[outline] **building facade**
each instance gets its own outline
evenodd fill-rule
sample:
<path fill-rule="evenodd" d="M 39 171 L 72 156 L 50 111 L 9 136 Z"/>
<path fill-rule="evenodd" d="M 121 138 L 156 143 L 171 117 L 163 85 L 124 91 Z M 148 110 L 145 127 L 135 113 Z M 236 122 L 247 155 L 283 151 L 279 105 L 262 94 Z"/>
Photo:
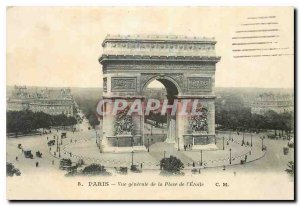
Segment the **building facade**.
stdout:
<path fill-rule="evenodd" d="M 7 104 L 7 111 L 15 111 L 30 110 L 34 112 L 43 112 L 51 115 L 55 115 L 64 114 L 67 116 L 74 116 L 75 103 L 71 94 L 71 90 L 69 88 L 61 89 L 29 89 L 24 86 L 15 86 L 12 94 L 8 97 Z"/>
<path fill-rule="evenodd" d="M 274 111 L 278 113 L 290 112 L 294 111 L 294 103 L 293 96 L 288 94 L 280 94 L 268 93 L 264 93 L 259 95 L 251 105 L 251 113 L 263 115 L 264 114 L 269 110 Z"/>

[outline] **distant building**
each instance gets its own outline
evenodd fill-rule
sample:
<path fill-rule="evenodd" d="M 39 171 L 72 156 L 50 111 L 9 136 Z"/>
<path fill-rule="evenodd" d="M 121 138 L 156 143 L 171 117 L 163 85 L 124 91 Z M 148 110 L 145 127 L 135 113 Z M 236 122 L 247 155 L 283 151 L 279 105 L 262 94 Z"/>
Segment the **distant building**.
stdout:
<path fill-rule="evenodd" d="M 252 102 L 251 107 L 251 113 L 256 114 L 261 114 L 261 115 L 270 110 L 274 111 L 278 113 L 289 112 L 294 111 L 294 103 L 293 96 L 288 94 L 280 94 L 268 93 L 265 93 L 261 94 Z"/>
<path fill-rule="evenodd" d="M 15 86 L 13 91 L 7 101 L 7 111 L 13 111 L 30 110 L 34 112 L 43 112 L 51 115 L 55 115 L 64 114 L 68 116 L 74 116 L 75 103 L 71 94 L 71 90 L 69 88 L 59 89 L 29 89 L 25 86 Z"/>

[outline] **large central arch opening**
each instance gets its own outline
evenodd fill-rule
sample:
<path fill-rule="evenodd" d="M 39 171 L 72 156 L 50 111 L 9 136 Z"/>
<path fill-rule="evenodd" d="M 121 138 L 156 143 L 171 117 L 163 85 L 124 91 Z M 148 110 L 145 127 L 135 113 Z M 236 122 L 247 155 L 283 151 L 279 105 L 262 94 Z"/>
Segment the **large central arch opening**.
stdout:
<path fill-rule="evenodd" d="M 170 110 L 167 111 L 166 114 L 161 114 L 161 110 L 159 108 L 158 110 L 150 111 L 149 115 L 144 115 L 144 141 L 146 148 L 158 142 L 164 142 L 175 143 L 176 131 L 176 114 L 172 115 Z M 168 105 L 173 105 L 174 99 L 176 99 L 178 94 L 179 94 L 178 87 L 174 81 L 170 79 L 166 78 L 159 77 L 155 77 L 147 82 L 144 87 L 142 92 L 146 102 L 150 99 L 156 99 L 163 103 L 164 101 L 168 101 Z"/>

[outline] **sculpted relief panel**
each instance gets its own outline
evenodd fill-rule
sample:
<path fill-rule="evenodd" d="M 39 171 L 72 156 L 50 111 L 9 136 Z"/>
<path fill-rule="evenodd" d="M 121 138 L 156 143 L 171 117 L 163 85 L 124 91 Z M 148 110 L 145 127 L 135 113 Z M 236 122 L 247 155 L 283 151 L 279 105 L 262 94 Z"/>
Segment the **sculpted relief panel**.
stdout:
<path fill-rule="evenodd" d="M 207 77 L 189 77 L 188 80 L 188 90 L 191 91 L 211 91 L 211 78 Z"/>
<path fill-rule="evenodd" d="M 112 77 L 111 82 L 111 89 L 114 93 L 115 90 L 116 92 L 121 91 L 129 92 L 136 91 L 137 89 L 137 81 L 136 77 Z"/>
<path fill-rule="evenodd" d="M 209 129 L 208 128 L 208 110 L 205 108 L 198 108 L 201 109 L 197 111 L 197 112 L 201 111 L 199 115 L 191 115 L 188 119 L 189 130 L 193 133 L 208 133 Z"/>

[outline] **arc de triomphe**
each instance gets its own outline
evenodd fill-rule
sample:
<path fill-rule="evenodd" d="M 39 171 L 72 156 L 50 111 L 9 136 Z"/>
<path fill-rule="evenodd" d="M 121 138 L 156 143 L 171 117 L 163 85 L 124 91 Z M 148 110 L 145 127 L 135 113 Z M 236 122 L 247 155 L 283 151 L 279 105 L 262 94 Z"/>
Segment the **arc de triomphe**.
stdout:
<path fill-rule="evenodd" d="M 166 141 L 174 144 L 176 148 L 183 149 L 184 145 L 193 144 L 193 148 L 204 148 L 214 146 L 215 140 L 215 98 L 214 89 L 216 64 L 220 59 L 215 53 L 215 47 L 216 41 L 212 38 L 207 38 L 166 35 L 108 35 L 102 43 L 103 53 L 99 60 L 102 65 L 103 73 L 103 98 L 108 99 L 112 102 L 121 99 L 132 102 L 137 99 L 141 101 L 145 101 L 144 90 L 151 81 L 157 80 L 163 84 L 167 91 L 169 101 L 178 100 L 178 108 L 182 107 L 182 103 L 184 99 L 198 99 L 205 111 L 205 118 L 201 118 L 201 125 L 206 125 L 201 127 L 195 127 L 199 122 L 197 124 L 197 117 L 189 116 L 179 116 L 178 112 L 174 115 L 168 114 L 168 136 Z M 122 151 L 127 149 L 141 150 L 145 150 L 146 143 L 144 137 L 144 115 L 134 115 L 128 116 L 120 114 L 103 116 L 103 134 L 102 143 L 103 151 Z M 112 104 L 105 103 L 103 108 L 107 111 L 112 109 Z M 122 124 L 126 124 L 125 128 Z"/>

